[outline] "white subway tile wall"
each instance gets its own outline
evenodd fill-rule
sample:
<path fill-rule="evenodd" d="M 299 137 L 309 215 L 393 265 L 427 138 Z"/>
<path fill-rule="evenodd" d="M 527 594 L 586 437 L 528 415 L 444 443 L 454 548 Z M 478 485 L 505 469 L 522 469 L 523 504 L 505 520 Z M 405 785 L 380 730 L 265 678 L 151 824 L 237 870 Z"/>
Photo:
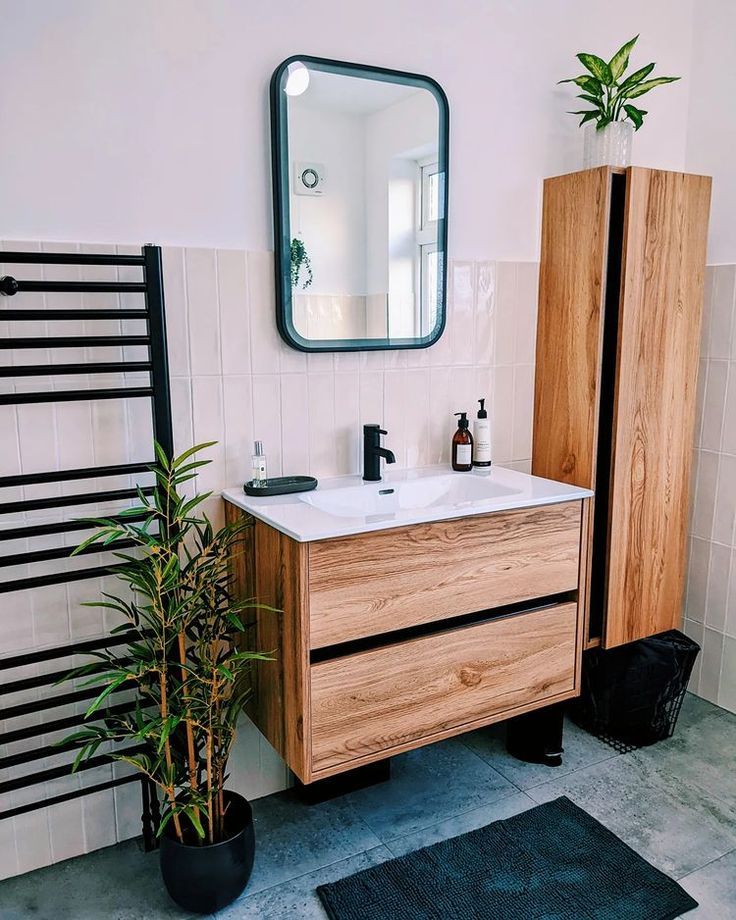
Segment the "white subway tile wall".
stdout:
<path fill-rule="evenodd" d="M 455 262 L 450 265 L 448 325 L 444 337 L 430 349 L 380 353 L 305 355 L 286 346 L 277 335 L 274 317 L 273 260 L 269 252 L 166 248 L 163 254 L 175 447 L 184 449 L 196 441 L 218 441 L 196 487 L 215 492 L 249 478 L 253 439 L 264 441 L 270 475 L 309 473 L 321 478 L 359 472 L 360 429 L 364 422 L 382 422 L 400 467 L 448 461 L 456 411 L 474 412 L 479 397 L 489 400 L 495 461 L 529 471 L 530 459 L 537 266 L 533 263 Z M 145 400 L 0 407 L 0 474 L 150 459 L 151 425 Z M 134 836 L 140 832 L 141 792 L 135 783 L 0 822 L 0 879 Z M 2 595 L 0 610 L 0 657 L 105 634 L 116 623 L 105 612 L 80 605 L 112 587 L 109 580 L 95 580 Z M 245 721 L 231 762 L 232 784 L 253 799 L 285 787 L 289 780 L 284 765 L 252 725 Z M 129 768 L 116 764 L 2 796 L 0 809 L 54 794 L 123 774 Z M 111 350 L 75 349 L 52 355 L 43 349 L 32 352 L 0 352 L 0 361 L 11 363 L 113 359 Z M 24 294 L 23 303 L 51 306 L 116 305 L 116 295 L 89 296 Z M 14 335 L 102 332 L 99 322 L 13 324 Z M 54 267 L 48 277 L 131 279 L 128 269 Z M 110 251 L 111 247 L 64 243 L 4 242 L 3 250 Z M 58 389 L 104 383 L 84 377 L 18 380 L 17 389 Z M 1 780 L 66 761 L 62 755 L 0 773 Z M 22 278 L 43 277 L 42 266 L 7 267 Z M 0 748 L 2 757 L 33 747 L 32 739 Z M 3 698 L 7 705 L 30 700 L 48 689 Z M 4 501 L 40 493 L 30 488 L 5 491 Z M 213 496 L 207 510 L 216 521 L 222 521 L 221 501 Z M 10 680 L 42 672 L 36 665 L 6 674 Z M 12 720 L 13 728 L 39 723 L 37 714 Z M 57 570 L 63 563 L 36 564 L 34 573 Z M 104 331 L 138 331 L 113 321 Z M 112 375 L 103 385 L 122 385 L 126 378 Z M 60 539 L 34 542 L 34 548 L 64 543 Z M 45 670 L 62 670 L 72 662 L 56 661 Z M 124 478 L 104 483 L 120 489 L 130 483 Z M 64 706 L 53 713 L 60 717 L 80 710 Z M 56 487 L 69 492 L 80 491 L 80 482 Z M 19 541 L 6 551 L 21 552 L 29 547 Z M 61 512 L 48 512 L 44 520 L 60 520 Z M 24 573 L 5 569 L 5 578 L 19 577 Z M 0 336 L 9 334 L 9 324 L 0 322 Z M 82 483 L 91 489 L 103 486 L 102 481 Z M 119 246 L 119 252 L 136 252 L 135 247 Z M 89 514 L 89 506 L 71 512 Z"/>
<path fill-rule="evenodd" d="M 684 631 L 702 645 L 702 654 L 691 680 L 690 689 L 706 699 L 736 713 L 736 265 L 708 266 L 698 389 L 698 402 L 694 451 L 692 509 L 689 543 L 689 563 L 684 615 Z"/>

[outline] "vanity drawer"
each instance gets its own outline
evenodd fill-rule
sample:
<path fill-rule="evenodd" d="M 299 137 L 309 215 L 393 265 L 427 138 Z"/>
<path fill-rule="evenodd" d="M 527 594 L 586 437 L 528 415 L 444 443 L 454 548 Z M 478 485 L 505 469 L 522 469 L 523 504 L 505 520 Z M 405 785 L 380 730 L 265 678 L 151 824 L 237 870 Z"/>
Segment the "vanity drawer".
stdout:
<path fill-rule="evenodd" d="M 446 618 L 577 589 L 580 545 L 581 501 L 393 529 L 309 544 L 310 648 L 318 648 Z"/>
<path fill-rule="evenodd" d="M 484 622 L 311 665 L 312 777 L 338 771 L 351 761 L 365 762 L 510 716 L 534 703 L 575 695 L 577 604 L 568 603 Z"/>

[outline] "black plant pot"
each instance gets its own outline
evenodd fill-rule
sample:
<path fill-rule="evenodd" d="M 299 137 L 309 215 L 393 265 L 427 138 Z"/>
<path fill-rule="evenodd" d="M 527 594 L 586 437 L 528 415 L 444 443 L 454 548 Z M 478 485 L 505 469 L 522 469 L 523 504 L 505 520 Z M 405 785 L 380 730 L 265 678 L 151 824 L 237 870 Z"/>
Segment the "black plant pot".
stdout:
<path fill-rule="evenodd" d="M 225 799 L 228 804 L 225 821 L 227 837 L 220 843 L 199 846 L 179 843 L 174 837 L 172 823 L 168 824 L 161 838 L 160 861 L 162 876 L 169 895 L 182 909 L 202 913 L 212 913 L 228 905 L 239 896 L 246 887 L 252 871 L 255 848 L 255 838 L 251 807 L 246 799 L 234 792 L 225 791 Z"/>

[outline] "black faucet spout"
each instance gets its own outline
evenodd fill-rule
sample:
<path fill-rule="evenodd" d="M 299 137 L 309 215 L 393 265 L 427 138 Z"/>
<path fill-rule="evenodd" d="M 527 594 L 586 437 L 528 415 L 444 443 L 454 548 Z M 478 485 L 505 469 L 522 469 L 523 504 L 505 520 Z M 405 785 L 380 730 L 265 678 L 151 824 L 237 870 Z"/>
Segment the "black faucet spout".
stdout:
<path fill-rule="evenodd" d="M 380 461 L 382 457 L 388 463 L 396 463 L 394 452 L 381 446 L 380 440 L 382 435 L 388 434 L 377 424 L 368 424 L 363 426 L 363 480 L 371 482 L 381 481 Z"/>

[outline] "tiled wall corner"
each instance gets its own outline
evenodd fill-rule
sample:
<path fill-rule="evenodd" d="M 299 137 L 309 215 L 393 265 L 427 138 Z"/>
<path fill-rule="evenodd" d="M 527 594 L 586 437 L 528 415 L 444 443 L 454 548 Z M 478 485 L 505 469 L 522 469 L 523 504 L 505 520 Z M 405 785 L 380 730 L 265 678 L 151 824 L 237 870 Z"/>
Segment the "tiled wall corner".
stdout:
<path fill-rule="evenodd" d="M 693 469 L 688 573 L 683 622 L 684 631 L 702 645 L 702 653 L 689 688 L 707 699 L 736 713 L 736 265 L 709 266 L 706 272 L 706 289 L 699 375 Z"/>

